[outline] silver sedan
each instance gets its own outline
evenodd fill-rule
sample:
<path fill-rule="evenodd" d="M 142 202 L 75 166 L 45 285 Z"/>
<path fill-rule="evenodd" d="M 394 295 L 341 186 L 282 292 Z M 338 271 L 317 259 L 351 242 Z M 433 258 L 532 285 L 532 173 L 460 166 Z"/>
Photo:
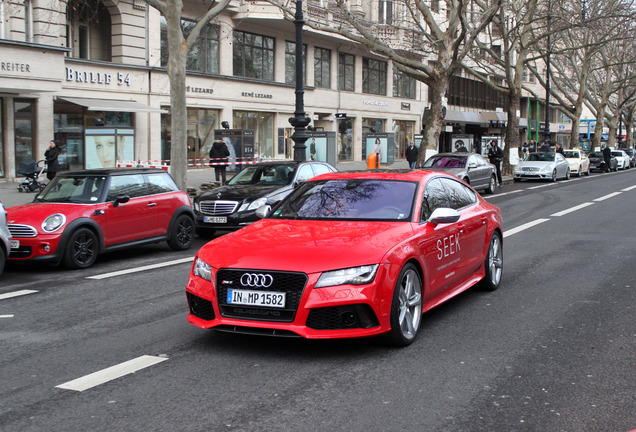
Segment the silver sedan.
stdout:
<path fill-rule="evenodd" d="M 524 179 L 546 179 L 555 182 L 560 178 L 570 179 L 570 167 L 568 161 L 559 153 L 534 152 L 530 154 L 515 167 L 513 172 L 515 183 Z"/>
<path fill-rule="evenodd" d="M 423 164 L 422 168 L 428 170 L 445 172 L 456 176 L 477 190 L 483 190 L 487 193 L 493 193 L 496 187 L 496 170 L 495 166 L 491 164 L 481 155 L 474 153 L 464 153 L 456 152 L 454 153 L 442 153 L 432 156 Z"/>

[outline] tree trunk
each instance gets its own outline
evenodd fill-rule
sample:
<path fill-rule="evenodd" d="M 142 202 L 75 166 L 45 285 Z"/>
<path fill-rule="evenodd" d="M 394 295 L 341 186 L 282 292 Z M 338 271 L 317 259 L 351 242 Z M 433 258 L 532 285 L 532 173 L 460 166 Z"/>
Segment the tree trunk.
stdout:
<path fill-rule="evenodd" d="M 505 140 L 506 145 L 503 151 L 503 158 L 502 173 L 511 174 L 510 153 L 512 148 L 518 149 L 520 147 L 519 130 L 519 118 L 517 114 L 520 110 L 520 93 L 514 89 L 510 89 L 508 100 L 508 112 L 507 110 L 508 121 L 506 129 Z"/>
<path fill-rule="evenodd" d="M 429 85 L 429 95 L 430 109 L 425 111 L 422 123 L 425 124 L 425 131 L 422 143 L 420 147 L 417 159 L 416 166 L 422 166 L 426 159 L 426 149 L 431 148 L 436 149 L 439 142 L 442 127 L 445 121 L 446 111 L 446 107 L 442 105 L 442 98 L 447 94 L 448 81 L 442 78 L 438 78 Z"/>

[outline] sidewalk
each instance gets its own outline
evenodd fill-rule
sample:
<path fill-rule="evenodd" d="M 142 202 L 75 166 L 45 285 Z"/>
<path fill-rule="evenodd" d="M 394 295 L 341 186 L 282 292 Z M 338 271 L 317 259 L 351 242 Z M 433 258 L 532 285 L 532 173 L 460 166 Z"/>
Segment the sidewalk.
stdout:
<path fill-rule="evenodd" d="M 6 208 L 31 202 L 35 195 L 34 193 L 18 192 L 18 185 L 23 179 L 13 182 L 4 182 L 0 181 L 0 200 Z M 198 189 L 204 183 L 213 182 L 215 179 L 213 168 L 204 167 L 202 168 L 194 168 L 188 169 L 187 182 L 187 187 Z M 339 171 L 366 170 L 366 161 L 346 161 L 346 162 L 337 162 L 336 167 Z M 395 161 L 393 164 L 382 167 L 388 169 L 408 169 L 408 162 L 404 159 Z M 504 184 L 512 182 L 512 176 L 504 176 Z M 228 172 L 228 177 L 231 178 L 233 172 Z"/>

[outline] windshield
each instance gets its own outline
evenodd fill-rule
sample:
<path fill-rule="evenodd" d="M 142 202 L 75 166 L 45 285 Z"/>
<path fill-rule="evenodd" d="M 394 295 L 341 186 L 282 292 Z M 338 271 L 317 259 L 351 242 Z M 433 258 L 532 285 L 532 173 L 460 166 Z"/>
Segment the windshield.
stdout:
<path fill-rule="evenodd" d="M 594 153 L 590 153 L 588 157 L 594 157 L 601 158 L 603 157 L 602 153 L 598 152 L 592 152 Z"/>
<path fill-rule="evenodd" d="M 229 185 L 286 185 L 292 183 L 297 166 L 295 165 L 262 165 L 260 166 L 249 166 L 243 169 L 228 182 Z"/>
<path fill-rule="evenodd" d="M 528 156 L 527 161 L 533 161 L 550 162 L 554 161 L 555 155 L 554 153 L 533 153 Z"/>
<path fill-rule="evenodd" d="M 466 157 L 448 156 L 433 156 L 426 161 L 423 166 L 425 167 L 440 168 L 464 168 L 466 164 Z"/>
<path fill-rule="evenodd" d="M 301 186 L 275 210 L 271 217 L 277 219 L 345 220 L 362 220 L 409 221 L 418 183 L 401 181 L 370 179 L 339 179 L 308 182 Z"/>
<path fill-rule="evenodd" d="M 42 192 L 35 198 L 34 202 L 78 203 L 86 204 L 99 202 L 103 193 L 106 181 L 106 176 L 80 176 L 70 177 L 56 176 Z"/>
<path fill-rule="evenodd" d="M 579 158 L 579 152 L 575 151 L 564 151 L 564 157 L 567 158 Z"/>

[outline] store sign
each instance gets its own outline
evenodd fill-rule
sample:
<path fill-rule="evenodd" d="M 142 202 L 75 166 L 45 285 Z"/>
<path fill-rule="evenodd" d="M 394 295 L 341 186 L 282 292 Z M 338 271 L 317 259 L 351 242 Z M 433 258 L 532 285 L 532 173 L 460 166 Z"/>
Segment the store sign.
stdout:
<path fill-rule="evenodd" d="M 377 101 L 363 101 L 363 103 L 367 105 L 384 106 L 389 106 L 389 103 L 385 102 Z"/>
<path fill-rule="evenodd" d="M 30 64 L 26 63 L 16 63 L 4 62 L 0 62 L 0 71 L 12 72 L 16 72 L 31 73 L 30 66 Z"/>
<path fill-rule="evenodd" d="M 215 91 L 211 88 L 204 88 L 196 87 L 186 86 L 186 92 L 199 93 L 211 94 Z"/>
<path fill-rule="evenodd" d="M 411 108 L 411 104 L 406 102 L 401 102 L 401 109 L 404 110 L 410 110 Z"/>
<path fill-rule="evenodd" d="M 66 66 L 66 81 L 73 82 L 95 84 L 102 84 L 109 85 L 115 81 L 118 85 L 124 85 L 131 86 L 131 79 L 130 74 L 119 72 L 115 74 L 111 73 L 91 72 L 76 70 Z"/>
<path fill-rule="evenodd" d="M 273 95 L 269 94 L 265 94 L 250 92 L 243 92 L 242 91 L 241 96 L 246 97 L 260 98 L 271 99 L 273 98 Z"/>

